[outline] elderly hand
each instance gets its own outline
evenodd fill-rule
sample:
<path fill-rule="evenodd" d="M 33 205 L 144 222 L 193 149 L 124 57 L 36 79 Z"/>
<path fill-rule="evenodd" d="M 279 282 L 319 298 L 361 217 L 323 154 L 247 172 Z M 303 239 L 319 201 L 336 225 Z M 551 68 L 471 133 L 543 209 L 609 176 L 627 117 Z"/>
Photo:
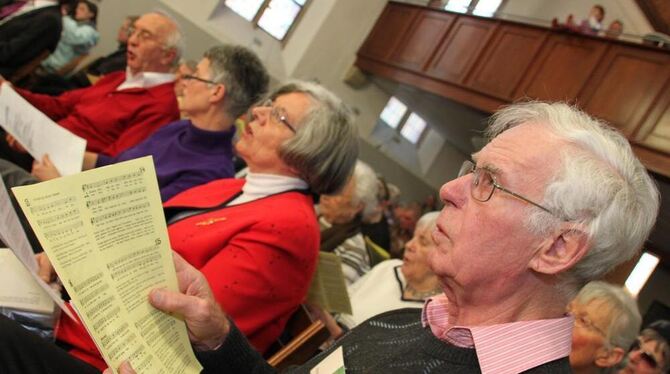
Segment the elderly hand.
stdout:
<path fill-rule="evenodd" d="M 198 350 L 213 350 L 218 348 L 223 342 L 229 331 L 230 327 L 227 317 L 216 302 L 205 278 L 200 272 L 188 263 L 177 253 L 173 251 L 173 256 L 180 292 L 175 292 L 162 289 L 153 289 L 149 295 L 149 302 L 158 309 L 170 314 L 180 314 L 186 323 L 190 341 Z M 135 372 L 128 362 L 124 361 L 118 369 L 118 374 L 134 374 Z M 107 369 L 103 374 L 112 374 L 111 369 Z"/>
<path fill-rule="evenodd" d="M 11 135 L 8 132 L 6 135 L 6 141 L 9 147 L 13 149 L 18 152 L 25 153 L 27 153 L 26 149 Z"/>
<path fill-rule="evenodd" d="M 60 177 L 61 175 L 51 161 L 48 155 L 46 153 L 43 157 L 41 162 L 34 160 L 31 174 L 37 178 L 38 180 L 43 181 L 54 179 Z"/>
<path fill-rule="evenodd" d="M 36 260 L 38 265 L 38 275 L 43 281 L 47 283 L 53 283 L 56 279 L 57 275 L 53 266 L 48 258 L 44 252 L 42 252 L 35 255 Z"/>
<path fill-rule="evenodd" d="M 218 348 L 223 342 L 229 331 L 229 322 L 226 316 L 217 303 L 205 278 L 199 271 L 189 264 L 177 253 L 173 252 L 174 261 L 180 292 L 174 292 L 163 289 L 153 289 L 149 296 L 150 303 L 158 309 L 170 314 L 181 314 L 186 322 L 190 340 L 195 347 L 201 350 L 213 350 Z"/>
<path fill-rule="evenodd" d="M 118 374 L 136 374 L 136 373 L 130 364 L 126 361 L 122 362 L 117 371 Z M 105 374 L 113 374 L 113 373 L 112 369 L 108 368 L 102 373 Z"/>

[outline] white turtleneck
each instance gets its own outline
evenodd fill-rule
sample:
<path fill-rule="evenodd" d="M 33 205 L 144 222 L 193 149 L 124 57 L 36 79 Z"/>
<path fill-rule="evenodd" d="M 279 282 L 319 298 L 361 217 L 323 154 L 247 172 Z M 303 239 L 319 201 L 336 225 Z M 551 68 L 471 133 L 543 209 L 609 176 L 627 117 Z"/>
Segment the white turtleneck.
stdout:
<path fill-rule="evenodd" d="M 246 176 L 246 181 L 242 189 L 242 194 L 226 205 L 231 206 L 252 201 L 271 195 L 291 190 L 308 190 L 308 184 L 301 179 L 282 175 L 255 173 L 249 172 Z"/>

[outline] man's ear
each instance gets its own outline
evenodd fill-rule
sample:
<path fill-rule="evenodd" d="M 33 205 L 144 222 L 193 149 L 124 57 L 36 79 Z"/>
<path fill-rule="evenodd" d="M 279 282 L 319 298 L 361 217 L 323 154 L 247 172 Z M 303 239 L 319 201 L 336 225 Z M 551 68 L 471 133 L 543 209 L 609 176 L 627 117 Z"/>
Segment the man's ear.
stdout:
<path fill-rule="evenodd" d="M 585 256 L 590 246 L 590 242 L 588 236 L 582 226 L 571 223 L 563 223 L 556 233 L 542 242 L 539 249 L 533 257 L 530 263 L 530 267 L 536 272 L 546 274 L 556 274 L 571 268 L 580 260 Z"/>
<path fill-rule="evenodd" d="M 595 362 L 596 366 L 603 368 L 613 367 L 623 360 L 625 352 L 622 348 L 618 347 L 607 350 L 603 347 L 597 354 Z"/>
<path fill-rule="evenodd" d="M 172 63 L 175 61 L 176 57 L 176 50 L 172 48 L 168 49 L 163 49 L 163 54 L 161 58 L 163 65 L 168 66 L 176 66 Z"/>
<path fill-rule="evenodd" d="M 210 97 L 210 102 L 215 103 L 220 102 L 225 98 L 226 92 L 226 87 L 222 84 L 218 84 L 213 87 L 214 89 L 213 93 Z"/>

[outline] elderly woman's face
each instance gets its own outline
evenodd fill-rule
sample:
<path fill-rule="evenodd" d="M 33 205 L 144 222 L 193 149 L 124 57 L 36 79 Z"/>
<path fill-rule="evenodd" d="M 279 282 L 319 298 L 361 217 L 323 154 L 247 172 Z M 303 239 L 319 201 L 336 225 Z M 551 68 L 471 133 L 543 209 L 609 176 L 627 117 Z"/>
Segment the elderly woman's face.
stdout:
<path fill-rule="evenodd" d="M 572 350 L 569 358 L 571 366 L 575 371 L 583 370 L 587 368 L 606 367 L 612 366 L 619 362 L 620 358 L 613 363 L 608 359 L 610 354 L 610 349 L 607 345 L 607 333 L 610 322 L 606 312 L 608 309 L 599 301 L 593 300 L 584 305 L 574 300 L 568 305 L 568 311 L 574 316 L 575 320 L 572 339 Z"/>
<path fill-rule="evenodd" d="M 431 236 L 433 230 L 428 226 L 417 227 L 411 240 L 406 243 L 403 258 L 403 263 L 401 270 L 406 279 L 410 282 L 414 280 L 421 280 L 433 274 L 428 262 L 428 254 L 435 248 L 435 244 Z"/>
<path fill-rule="evenodd" d="M 270 106 L 258 106 L 251 110 L 253 118 L 245 127 L 236 146 L 237 152 L 246 162 L 251 172 L 290 175 L 296 176 L 296 172 L 290 169 L 279 156 L 280 146 L 295 135 L 286 122 L 293 128 L 298 129 L 302 120 L 312 105 L 312 101 L 308 95 L 304 93 L 295 92 L 282 95 L 276 98 Z"/>
<path fill-rule="evenodd" d="M 353 197 L 355 189 L 355 179 L 353 176 L 347 183 L 341 192 L 336 195 L 322 195 L 320 199 L 319 208 L 320 213 L 330 224 L 344 224 L 352 221 L 356 214 L 363 209 L 362 203 L 354 204 L 353 202 L 354 198 Z"/>
<path fill-rule="evenodd" d="M 636 344 L 634 344 L 633 348 L 628 354 L 628 362 L 626 367 L 620 371 L 620 373 L 643 374 L 658 374 L 662 373 L 662 369 L 665 364 L 663 357 L 661 348 L 656 340 L 643 340 L 641 337 Z"/>

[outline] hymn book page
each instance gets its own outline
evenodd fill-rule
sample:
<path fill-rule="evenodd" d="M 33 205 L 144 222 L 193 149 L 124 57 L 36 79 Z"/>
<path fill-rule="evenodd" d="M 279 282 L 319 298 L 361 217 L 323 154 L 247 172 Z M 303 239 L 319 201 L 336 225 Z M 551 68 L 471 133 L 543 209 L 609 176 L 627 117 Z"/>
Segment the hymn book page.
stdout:
<path fill-rule="evenodd" d="M 122 361 L 128 360 L 138 373 L 199 373 L 201 368 L 192 351 L 184 322 L 157 310 L 147 302 L 150 289 L 163 288 L 178 291 L 177 281 L 152 158 L 146 157 L 28 186 L 16 187 L 13 191 L 39 240 L 71 297 L 74 306 L 109 366 L 116 370 Z"/>

